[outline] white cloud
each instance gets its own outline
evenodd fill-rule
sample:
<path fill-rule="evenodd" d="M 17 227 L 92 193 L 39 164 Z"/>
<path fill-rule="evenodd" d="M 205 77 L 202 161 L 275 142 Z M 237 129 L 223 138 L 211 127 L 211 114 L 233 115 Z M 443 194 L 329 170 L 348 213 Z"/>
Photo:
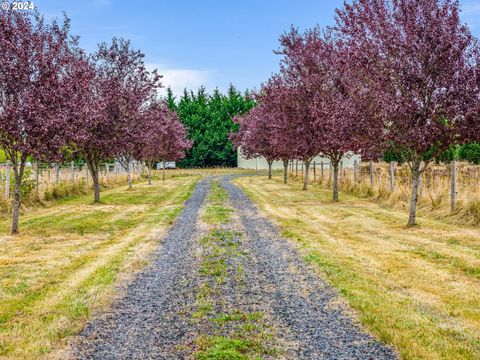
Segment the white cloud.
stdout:
<path fill-rule="evenodd" d="M 171 87 L 175 96 L 180 96 L 183 92 L 185 88 L 196 91 L 202 85 L 210 89 L 210 82 L 212 78 L 212 72 L 208 70 L 204 70 L 183 68 L 175 68 L 160 64 L 146 64 L 146 68 L 151 71 L 156 68 L 163 77 L 161 81 L 164 88 L 160 91 L 162 95 L 166 93 L 166 88 Z"/>

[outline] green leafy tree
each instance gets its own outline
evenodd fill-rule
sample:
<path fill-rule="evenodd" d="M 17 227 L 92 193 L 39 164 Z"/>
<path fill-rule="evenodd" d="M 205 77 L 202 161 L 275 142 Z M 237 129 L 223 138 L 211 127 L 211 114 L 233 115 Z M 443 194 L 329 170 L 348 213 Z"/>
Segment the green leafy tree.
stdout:
<path fill-rule="evenodd" d="M 398 164 L 402 164 L 406 162 L 407 161 L 407 157 L 408 155 L 406 151 L 399 146 L 395 145 L 394 143 L 390 143 L 388 147 L 383 155 L 383 160 L 386 162 L 397 162 Z"/>
<path fill-rule="evenodd" d="M 451 146 L 451 147 L 434 159 L 437 164 L 442 163 L 448 164 L 455 160 L 457 160 L 459 156 L 459 146 Z"/>
<path fill-rule="evenodd" d="M 478 143 L 470 143 L 468 144 L 462 145 L 459 150 L 459 158 L 462 160 L 468 161 L 471 163 L 476 164 L 480 164 L 480 144 Z"/>
<path fill-rule="evenodd" d="M 171 89 L 167 89 L 166 101 L 170 109 L 175 110 L 188 131 L 188 136 L 194 143 L 191 149 L 187 151 L 185 158 L 178 163 L 178 167 L 204 167 L 223 166 L 232 167 L 237 165 L 236 151 L 229 137 L 230 133 L 238 131 L 238 125 L 233 122 L 233 117 L 244 114 L 254 106 L 254 101 L 248 92 L 242 94 L 231 85 L 226 94 L 222 94 L 219 90 L 215 90 L 210 96 L 202 86 L 196 93 L 185 90 L 177 103 Z"/>

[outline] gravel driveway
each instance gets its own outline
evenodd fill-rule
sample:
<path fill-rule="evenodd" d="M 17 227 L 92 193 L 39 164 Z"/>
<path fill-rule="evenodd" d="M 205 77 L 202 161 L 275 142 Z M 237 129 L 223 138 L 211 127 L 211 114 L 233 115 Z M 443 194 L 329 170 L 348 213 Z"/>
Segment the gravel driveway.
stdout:
<path fill-rule="evenodd" d="M 241 284 L 232 278 L 222 282 L 222 287 L 216 302 L 224 307 L 240 309 L 245 312 L 263 312 L 280 351 L 264 358 L 309 359 L 397 359 L 395 352 L 377 341 L 360 328 L 348 314 L 335 292 L 305 264 L 289 243 L 279 235 L 278 229 L 267 219 L 261 216 L 252 202 L 240 189 L 231 183 L 232 176 L 225 176 L 220 179 L 221 186 L 227 191 L 234 216 L 229 226 L 239 235 L 237 241 L 241 242 L 241 256 L 227 261 L 243 267 Z M 201 259 L 198 255 L 201 237 L 205 235 L 205 229 L 199 222 L 200 214 L 210 187 L 211 179 L 206 179 L 199 182 L 179 217 L 154 255 L 151 263 L 128 287 L 123 297 L 115 302 L 108 312 L 90 322 L 79 336 L 74 351 L 77 359 L 185 359 L 194 358 L 195 338 L 215 331 L 214 327 L 205 326 L 205 322 L 191 321 L 197 308 L 197 292 L 202 281 L 199 269 Z"/>

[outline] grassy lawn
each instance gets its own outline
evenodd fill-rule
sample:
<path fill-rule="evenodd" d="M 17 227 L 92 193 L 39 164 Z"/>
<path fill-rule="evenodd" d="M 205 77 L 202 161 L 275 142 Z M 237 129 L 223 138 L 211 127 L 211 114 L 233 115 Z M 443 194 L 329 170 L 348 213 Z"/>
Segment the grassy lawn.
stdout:
<path fill-rule="evenodd" d="M 383 341 L 394 346 L 404 359 L 480 359 L 480 232 L 478 228 L 447 224 L 424 215 L 419 217 L 420 226 L 406 230 L 407 214 L 381 205 L 372 200 L 342 194 L 340 203 L 332 204 L 330 189 L 313 186 L 307 191 L 302 191 L 299 182 L 284 185 L 279 177 L 272 180 L 260 177 L 235 180 L 261 208 L 263 213 L 278 223 L 283 231 L 283 235 L 290 239 L 297 245 L 307 261 L 312 263 L 328 280 L 358 313 L 359 318 L 368 330 L 375 334 Z"/>
<path fill-rule="evenodd" d="M 21 216 L 20 236 L 0 235 L 0 358 L 34 358 L 62 347 L 67 336 L 77 333 L 92 313 L 108 305 L 115 295 L 115 285 L 124 284 L 133 273 L 143 267 L 148 261 L 148 256 L 156 247 L 163 234 L 181 210 L 183 202 L 188 198 L 199 176 L 178 176 L 164 181 L 155 181 L 152 187 L 143 182 L 135 184 L 131 191 L 124 186 L 102 192 L 102 205 L 92 205 L 92 194 L 55 202 L 41 209 L 31 209 Z M 3 218 L 0 222 L 0 234 L 9 234 L 10 220 Z"/>

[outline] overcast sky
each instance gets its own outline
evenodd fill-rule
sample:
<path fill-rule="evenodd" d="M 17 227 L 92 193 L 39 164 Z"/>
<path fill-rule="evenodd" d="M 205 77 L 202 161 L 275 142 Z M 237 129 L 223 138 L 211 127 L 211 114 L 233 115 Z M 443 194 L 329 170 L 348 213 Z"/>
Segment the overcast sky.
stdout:
<path fill-rule="evenodd" d="M 216 87 L 224 90 L 231 83 L 242 90 L 255 88 L 278 69 L 279 57 L 272 52 L 278 48 L 278 37 L 292 25 L 303 29 L 317 25 L 326 26 L 334 23 L 334 9 L 343 5 L 343 0 L 244 0 L 238 1 L 216 0 L 162 0 L 140 1 L 100 0 L 32 0 L 39 11 L 49 17 L 59 17 L 64 10 L 72 21 L 72 33 L 80 36 L 82 47 L 93 52 L 99 42 L 108 41 L 114 36 L 131 39 L 134 47 L 142 50 L 146 55 L 146 61 L 149 67 L 157 67 L 164 76 L 164 84 L 172 86 L 177 94 L 182 92 L 184 87 L 195 89 L 204 84 L 210 91 Z M 461 0 L 463 17 L 477 37 L 480 37 L 480 0 Z"/>

